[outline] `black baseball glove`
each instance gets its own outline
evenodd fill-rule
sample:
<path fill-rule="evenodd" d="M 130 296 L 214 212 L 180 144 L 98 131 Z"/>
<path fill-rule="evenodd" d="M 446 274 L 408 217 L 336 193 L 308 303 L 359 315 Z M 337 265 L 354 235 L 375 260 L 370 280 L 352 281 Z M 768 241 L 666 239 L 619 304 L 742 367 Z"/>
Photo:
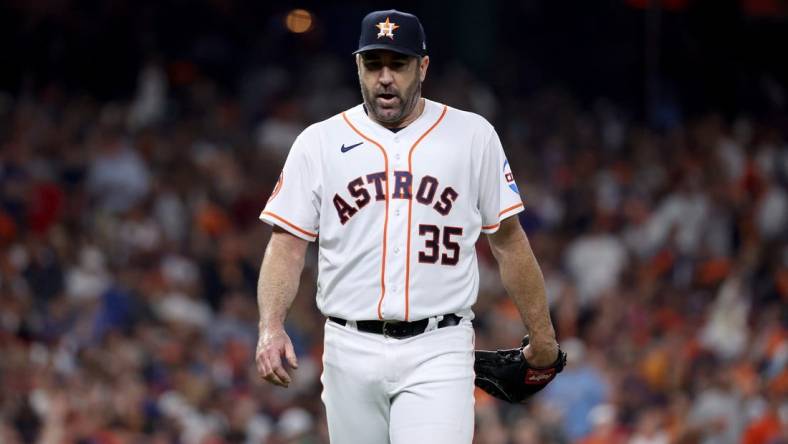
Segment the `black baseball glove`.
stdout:
<path fill-rule="evenodd" d="M 538 368 L 531 366 L 525 359 L 522 352 L 523 348 L 529 344 L 529 337 L 525 336 L 520 347 L 511 349 L 493 351 L 479 350 L 475 351 L 475 385 L 495 397 L 511 403 L 519 403 L 523 402 L 546 386 L 550 382 L 562 371 L 566 363 L 566 353 L 559 349 L 556 361 L 548 367 Z"/>

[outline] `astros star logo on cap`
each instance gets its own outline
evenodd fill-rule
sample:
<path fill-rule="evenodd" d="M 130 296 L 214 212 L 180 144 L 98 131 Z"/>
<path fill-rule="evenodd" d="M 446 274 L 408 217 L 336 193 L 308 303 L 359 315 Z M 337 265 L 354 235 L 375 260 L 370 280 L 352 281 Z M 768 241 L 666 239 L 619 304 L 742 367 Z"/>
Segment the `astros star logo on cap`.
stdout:
<path fill-rule="evenodd" d="M 383 37 L 388 37 L 393 40 L 394 36 L 393 31 L 400 27 L 392 22 L 391 23 L 388 17 L 387 17 L 385 22 L 380 22 L 375 26 L 381 31 L 377 35 L 378 38 Z"/>

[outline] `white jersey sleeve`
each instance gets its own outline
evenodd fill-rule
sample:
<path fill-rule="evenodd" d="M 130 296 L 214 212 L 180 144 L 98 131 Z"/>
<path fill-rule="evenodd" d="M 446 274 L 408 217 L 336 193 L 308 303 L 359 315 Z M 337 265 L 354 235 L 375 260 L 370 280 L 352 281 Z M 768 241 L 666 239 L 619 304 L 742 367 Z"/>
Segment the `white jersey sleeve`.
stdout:
<path fill-rule="evenodd" d="M 265 207 L 260 215 L 260 219 L 267 223 L 280 227 L 294 235 L 311 242 L 316 240 L 318 236 L 320 213 L 320 185 L 321 181 L 319 163 L 319 140 L 310 136 L 308 128 L 298 136 L 291 149 L 279 178 Z"/>
<path fill-rule="evenodd" d="M 482 232 L 489 234 L 497 231 L 501 221 L 524 210 L 524 206 L 503 148 L 495 129 L 490 125 L 488 139 L 484 147 L 480 177 L 479 207 L 482 217 Z"/>

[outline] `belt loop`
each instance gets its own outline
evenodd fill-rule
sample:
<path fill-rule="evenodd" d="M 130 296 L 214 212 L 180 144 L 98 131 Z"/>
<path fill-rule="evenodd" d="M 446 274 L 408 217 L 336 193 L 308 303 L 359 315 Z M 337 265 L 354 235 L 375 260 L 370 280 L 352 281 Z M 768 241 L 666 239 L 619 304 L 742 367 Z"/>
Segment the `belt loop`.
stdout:
<path fill-rule="evenodd" d="M 440 316 L 435 316 L 428 318 L 428 323 L 424 331 L 424 332 L 428 332 L 439 328 L 439 322 L 443 319 L 443 315 L 438 315 Z"/>
<path fill-rule="evenodd" d="M 356 321 L 354 321 L 348 320 L 345 326 L 353 330 L 358 331 L 358 329 Z"/>

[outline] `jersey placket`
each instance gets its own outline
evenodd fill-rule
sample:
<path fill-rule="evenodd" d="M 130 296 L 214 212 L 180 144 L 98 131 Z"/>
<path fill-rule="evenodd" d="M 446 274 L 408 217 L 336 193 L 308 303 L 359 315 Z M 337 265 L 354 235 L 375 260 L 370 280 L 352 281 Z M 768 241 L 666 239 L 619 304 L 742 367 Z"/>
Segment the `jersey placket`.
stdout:
<path fill-rule="evenodd" d="M 405 281 L 407 248 L 406 244 L 408 224 L 408 203 L 412 194 L 412 179 L 410 179 L 411 184 L 406 189 L 402 189 L 402 174 L 408 172 L 407 159 L 407 152 L 408 146 L 402 134 L 395 134 L 390 136 L 386 146 L 389 158 L 389 175 L 387 179 L 391 185 L 390 190 L 390 214 L 387 245 L 386 266 L 387 273 L 386 282 L 387 291 L 381 307 L 381 315 L 387 319 L 404 319 L 405 313 Z M 398 179 L 400 186 L 398 190 Z"/>

